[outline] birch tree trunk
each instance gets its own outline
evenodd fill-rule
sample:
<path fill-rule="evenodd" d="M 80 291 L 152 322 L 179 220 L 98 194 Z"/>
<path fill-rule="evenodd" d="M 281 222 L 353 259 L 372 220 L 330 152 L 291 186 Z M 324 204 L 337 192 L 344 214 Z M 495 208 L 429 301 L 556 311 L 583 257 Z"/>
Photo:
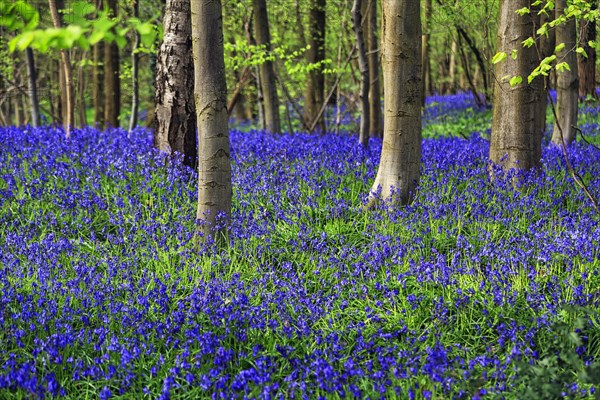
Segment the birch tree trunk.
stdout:
<path fill-rule="evenodd" d="M 379 167 L 371 192 L 369 205 L 374 205 L 380 198 L 402 204 L 408 204 L 417 189 L 420 172 L 421 146 L 421 111 L 423 90 L 422 81 L 422 45 L 420 9 L 420 0 L 383 0 L 383 34 L 382 49 L 383 53 L 384 101 L 384 130 L 383 145 Z"/>
<path fill-rule="evenodd" d="M 362 6 L 362 0 L 354 0 L 351 12 L 353 20 L 353 28 L 355 33 L 357 52 L 358 50 L 358 62 L 360 74 L 360 116 L 359 143 L 368 148 L 369 136 L 370 119 L 369 92 L 370 83 L 369 80 L 369 71 L 362 25 L 362 16 L 361 12 Z"/>
<path fill-rule="evenodd" d="M 193 89 L 194 85 L 194 63 L 192 55 L 192 32 L 190 12 L 190 0 L 167 0 L 164 16 L 164 34 L 157 61 L 155 85 L 154 144 L 160 150 L 170 154 L 176 152 L 184 155 L 184 163 L 192 167 L 196 166 L 197 153 L 196 120 Z"/>
<path fill-rule="evenodd" d="M 197 219 L 200 223 L 199 230 L 205 240 L 217 239 L 222 237 L 231 212 L 232 189 L 227 104 L 227 94 L 223 44 L 222 9 L 221 0 L 192 0 L 191 5 L 192 40 L 195 75 L 195 88 L 194 93 L 196 109 L 198 132 L 199 163 Z"/>
<path fill-rule="evenodd" d="M 566 62 L 569 66 L 570 70 L 557 71 L 557 102 L 556 106 L 557 120 L 553 130 L 552 141 L 555 145 L 562 145 L 563 139 L 565 145 L 571 144 L 575 140 L 578 112 L 578 106 L 579 88 L 577 54 L 574 50 L 577 44 L 577 37 L 576 24 L 575 19 L 571 18 L 564 23 L 556 26 L 556 42 L 559 44 L 564 43 L 564 48 L 557 53 L 557 62 Z M 556 16 L 562 16 L 567 6 L 567 0 L 556 0 Z"/>
<path fill-rule="evenodd" d="M 259 65 L 260 82 L 264 105 L 264 114 L 266 130 L 272 133 L 280 133 L 281 129 L 280 126 L 279 103 L 275 76 L 272 61 L 268 59 Z M 265 47 L 268 54 L 271 50 L 271 42 L 266 2 L 265 0 L 253 0 L 254 23 L 256 43 Z"/>
<path fill-rule="evenodd" d="M 531 0 L 501 0 L 499 9 L 498 40 L 498 52 L 503 51 L 510 55 L 513 50 L 517 51 L 516 60 L 509 56 L 503 61 L 496 64 L 495 71 L 496 78 L 495 83 L 493 117 L 489 158 L 494 164 L 502 166 L 504 170 L 517 169 L 526 170 L 540 166 L 541 156 L 541 140 L 544 130 L 544 116 L 541 110 L 545 108 L 545 98 L 542 78 L 538 77 L 528 84 L 528 76 L 535 69 L 539 62 L 536 46 L 523 47 L 522 42 L 534 34 L 539 24 L 538 10 L 531 6 Z M 522 76 L 522 83 L 514 86 L 509 85 L 509 77 Z M 521 16 L 514 11 L 523 7 L 532 8 L 531 13 Z"/>

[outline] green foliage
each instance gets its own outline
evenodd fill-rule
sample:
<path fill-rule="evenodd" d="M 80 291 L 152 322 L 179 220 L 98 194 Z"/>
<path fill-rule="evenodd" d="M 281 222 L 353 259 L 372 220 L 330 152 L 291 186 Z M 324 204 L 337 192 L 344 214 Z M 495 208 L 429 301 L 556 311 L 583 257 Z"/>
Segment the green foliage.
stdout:
<path fill-rule="evenodd" d="M 536 361 L 521 360 L 516 363 L 514 395 L 518 398 L 534 398 L 542 400 L 564 398 L 578 398 L 578 394 L 575 389 L 580 388 L 580 384 L 596 386 L 600 384 L 600 360 L 586 361 L 592 356 L 597 357 L 598 354 L 589 354 L 595 349 L 587 346 L 600 338 L 600 327 L 597 310 L 586 307 L 579 307 L 565 306 L 561 314 L 564 319 L 556 321 L 547 333 L 548 338 L 542 347 L 543 352 Z M 600 398 L 598 394 L 594 398 Z"/>
<path fill-rule="evenodd" d="M 150 52 L 155 51 L 155 43 L 162 35 L 162 28 L 152 22 L 143 22 L 137 18 L 132 18 L 125 20 L 111 17 L 106 10 L 97 10 L 94 4 L 84 1 L 78 1 L 71 3 L 69 8 L 63 11 L 64 19 L 67 23 L 64 27 L 58 28 L 51 27 L 47 28 L 39 27 L 39 12 L 32 6 L 24 1 L 18 1 L 12 4 L 5 0 L 0 0 L 0 10 L 1 14 L 0 25 L 18 34 L 9 42 L 9 49 L 12 53 L 17 50 L 22 51 L 29 47 L 45 53 L 51 50 L 57 50 L 70 49 L 76 47 L 86 50 L 100 41 L 114 42 L 122 49 L 127 43 L 126 34 L 133 29 L 140 35 L 141 41 L 140 52 Z"/>

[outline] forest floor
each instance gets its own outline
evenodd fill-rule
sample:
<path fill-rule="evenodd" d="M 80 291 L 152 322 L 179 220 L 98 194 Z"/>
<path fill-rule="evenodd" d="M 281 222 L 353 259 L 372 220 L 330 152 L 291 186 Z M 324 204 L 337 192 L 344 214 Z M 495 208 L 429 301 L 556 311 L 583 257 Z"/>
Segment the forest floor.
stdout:
<path fill-rule="evenodd" d="M 600 319 L 597 314 L 600 295 L 600 217 L 566 172 L 561 150 L 544 144 L 542 171 L 526 174 L 518 191 L 500 177 L 490 184 L 487 164 L 490 111 L 479 111 L 469 95 L 428 98 L 424 130 L 422 180 L 413 205 L 362 210 L 379 162 L 381 141 L 372 140 L 369 152 L 358 146 L 356 135 L 271 135 L 260 132 L 232 132 L 234 203 L 229 249 L 200 248 L 194 239 L 196 186 L 195 173 L 176 162 L 168 166 L 152 146 L 151 133 L 139 128 L 129 139 L 124 131 L 76 130 L 67 142 L 55 128 L 0 128 L 0 302 L 0 399 L 28 399 L 41 397 L 150 399 L 251 398 L 389 398 L 430 399 L 467 398 L 547 399 L 595 397 L 600 378 Z M 569 148 L 571 162 L 596 197 L 600 196 L 600 151 L 580 141 Z M 582 107 L 581 128 L 593 140 L 600 140 L 599 105 Z"/>

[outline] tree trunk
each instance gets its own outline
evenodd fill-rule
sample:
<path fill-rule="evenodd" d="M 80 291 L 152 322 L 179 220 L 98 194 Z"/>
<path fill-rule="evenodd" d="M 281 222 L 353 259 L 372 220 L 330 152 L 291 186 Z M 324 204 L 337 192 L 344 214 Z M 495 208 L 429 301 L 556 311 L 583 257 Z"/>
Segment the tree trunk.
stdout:
<path fill-rule="evenodd" d="M 62 96 L 65 100 L 66 110 L 63 122 L 66 139 L 70 138 L 71 129 L 74 125 L 74 109 L 72 69 L 70 59 L 69 52 L 65 49 L 60 51 L 61 56 L 62 68 L 64 75 L 65 82 L 64 87 L 61 87 Z M 55 0 L 49 0 L 49 6 L 52 20 L 55 28 L 59 29 L 62 25 L 58 12 L 57 4 Z"/>
<path fill-rule="evenodd" d="M 309 31 L 308 44 L 310 47 L 307 52 L 307 60 L 309 64 L 318 64 L 318 67 L 310 71 L 305 92 L 304 115 L 304 119 L 307 126 L 313 126 L 316 119 L 318 128 L 323 134 L 326 130 L 324 115 L 320 111 L 324 101 L 325 83 L 325 78 L 323 72 L 323 63 L 325 56 L 326 6 L 326 0 L 311 0 L 311 5 L 309 23 Z"/>
<path fill-rule="evenodd" d="M 223 47 L 222 9 L 220 0 L 194 0 L 191 4 L 192 38 L 195 75 L 195 87 L 194 94 L 197 114 L 199 159 L 197 219 L 200 223 L 199 230 L 205 240 L 221 238 L 231 212 L 232 189 L 227 104 L 227 94 Z"/>
<path fill-rule="evenodd" d="M 596 69 L 596 52 L 595 48 L 589 46 L 590 41 L 594 43 L 596 42 L 596 21 L 580 21 L 579 36 L 579 46 L 583 48 L 587 54 L 587 58 L 580 54 L 578 55 L 579 93 L 579 98 L 585 99 L 588 95 L 597 100 L 595 73 Z M 598 7 L 598 1 L 593 1 L 591 6 L 592 10 Z"/>
<path fill-rule="evenodd" d="M 514 169 L 527 170 L 539 166 L 541 157 L 541 140 L 544 129 L 544 118 L 540 111 L 545 103 L 542 78 L 538 77 L 528 84 L 528 76 L 537 66 L 539 62 L 536 46 L 528 48 L 523 47 L 522 42 L 534 33 L 539 25 L 539 16 L 536 9 L 532 9 L 531 13 L 521 16 L 514 11 L 518 9 L 531 6 L 530 0 L 501 0 L 499 11 L 498 38 L 498 51 L 510 54 L 514 49 L 518 52 L 515 60 L 510 55 L 502 62 L 496 64 L 495 74 L 497 78 L 495 85 L 493 117 L 490 150 L 490 159 L 493 163 L 501 166 L 506 170 Z M 522 76 L 522 83 L 511 87 L 508 77 Z"/>
<path fill-rule="evenodd" d="M 415 193 L 419 180 L 421 152 L 421 111 L 423 90 L 422 81 L 422 39 L 420 11 L 420 0 L 383 0 L 383 34 L 382 49 L 383 53 L 384 101 L 384 130 L 383 145 L 379 167 L 371 192 L 370 205 L 377 202 L 379 189 L 381 198 L 402 204 L 407 204 Z"/>
<path fill-rule="evenodd" d="M 355 34 L 358 57 L 358 62 L 360 74 L 360 90 L 359 94 L 360 102 L 360 116 L 359 143 L 368 148 L 369 137 L 370 117 L 369 99 L 368 94 L 370 85 L 368 63 L 366 52 L 362 25 L 361 0 L 354 0 L 351 12 L 353 20 L 353 26 Z"/>
<path fill-rule="evenodd" d="M 367 39 L 369 80 L 370 84 L 369 90 L 370 122 L 369 132 L 371 137 L 381 138 L 383 134 L 381 104 L 380 67 L 379 57 L 380 53 L 380 44 L 377 37 L 378 28 L 377 19 L 378 0 L 368 0 Z"/>
<path fill-rule="evenodd" d="M 259 66 L 261 90 L 263 96 L 266 130 L 272 133 L 280 133 L 281 129 L 280 125 L 279 104 L 276 81 L 273 66 L 273 62 L 267 58 Z M 267 13 L 266 0 L 253 0 L 255 38 L 258 46 L 265 46 L 267 53 L 270 53 L 271 49 L 269 26 Z"/>
<path fill-rule="evenodd" d="M 32 49 L 28 47 L 25 52 L 26 56 L 28 72 L 28 87 L 30 104 L 31 112 L 31 124 L 33 127 L 37 127 L 41 125 L 39 105 L 37 87 L 37 76 L 35 66 L 34 54 Z"/>
<path fill-rule="evenodd" d="M 194 80 L 194 63 L 192 55 L 192 31 L 190 15 L 190 0 L 167 0 L 164 16 L 164 35 L 158 56 L 156 72 L 155 112 L 154 117 L 154 144 L 160 150 L 170 154 L 177 152 L 184 155 L 184 164 L 195 167 L 197 158 L 196 139 L 196 119 L 193 94 Z"/>
<path fill-rule="evenodd" d="M 138 79 L 139 73 L 139 55 L 137 52 L 140 42 L 140 35 L 136 30 L 134 33 L 134 42 L 132 50 L 132 99 L 131 112 L 128 130 L 129 135 L 138 124 L 139 96 L 139 83 Z M 139 18 L 139 0 L 133 0 L 133 18 Z"/>
<path fill-rule="evenodd" d="M 557 103 L 556 108 L 557 118 L 552 137 L 552 144 L 561 145 L 564 139 L 565 146 L 571 144 L 576 136 L 576 131 L 578 111 L 578 103 L 579 87 L 577 57 L 574 49 L 577 44 L 577 31 L 575 19 L 571 18 L 564 23 L 556 26 L 556 43 L 564 43 L 564 48 L 557 53 L 558 62 L 565 62 L 569 65 L 570 70 L 557 71 Z M 562 16 L 567 6 L 567 0 L 556 0 L 556 16 Z"/>
<path fill-rule="evenodd" d="M 104 86 L 103 90 L 105 91 L 104 114 L 105 123 L 109 127 L 119 127 L 120 101 L 119 53 L 119 49 L 116 42 L 106 43 L 104 47 Z M 113 17 L 117 17 L 118 13 L 117 5 L 117 0 L 107 0 L 106 3 L 109 11 Z"/>
<path fill-rule="evenodd" d="M 456 93 L 456 64 L 457 44 L 456 40 L 452 39 L 450 48 L 449 65 L 449 89 L 450 93 Z"/>
<path fill-rule="evenodd" d="M 426 96 L 432 94 L 433 90 L 433 85 L 431 77 L 430 59 L 429 32 L 431 28 L 432 6 L 432 0 L 424 0 L 424 15 L 422 39 L 422 54 L 423 76 L 423 89 L 424 93 L 423 100 L 424 101 Z"/>
<path fill-rule="evenodd" d="M 93 58 L 94 62 L 93 71 L 93 96 L 94 120 L 97 127 L 101 129 L 104 127 L 104 89 L 103 91 L 104 83 L 104 70 L 103 59 L 105 42 L 100 42 L 93 46 Z"/>
<path fill-rule="evenodd" d="M 96 127 L 102 129 L 104 126 L 104 68 L 104 49 L 105 43 L 102 40 L 93 46 L 93 78 L 93 85 L 92 92 L 94 112 L 94 120 Z M 96 8 L 101 11 L 103 7 L 103 0 L 96 0 Z"/>

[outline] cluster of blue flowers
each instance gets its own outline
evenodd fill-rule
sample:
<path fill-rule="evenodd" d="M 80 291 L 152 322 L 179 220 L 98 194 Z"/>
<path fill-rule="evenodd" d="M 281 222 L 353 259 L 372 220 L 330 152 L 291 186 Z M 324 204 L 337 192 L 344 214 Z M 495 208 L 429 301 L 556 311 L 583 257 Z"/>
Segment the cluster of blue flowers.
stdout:
<path fill-rule="evenodd" d="M 369 152 L 357 145 L 355 136 L 268 135 L 262 132 L 232 132 L 234 204 L 229 249 L 202 248 L 194 239 L 195 173 L 155 152 L 149 132 L 139 129 L 129 137 L 123 131 L 74 130 L 72 140 L 65 141 L 59 129 L 0 128 L 0 255 L 0 398 L 27 396 L 111 397 L 121 395 L 151 398 L 404 398 L 476 398 L 513 391 L 516 362 L 538 359 L 555 322 L 572 319 L 565 306 L 597 307 L 600 293 L 600 218 L 566 173 L 560 148 L 544 148 L 542 171 L 527 174 L 519 191 L 500 177 L 490 182 L 487 162 L 488 142 L 480 136 L 423 140 L 423 179 L 413 205 L 366 211 L 361 208 L 376 172 L 381 142 L 374 141 Z M 569 151 L 572 164 L 584 177 L 593 194 L 600 197 L 600 150 L 576 142 Z M 589 335 L 576 350 L 589 363 L 600 351 L 598 338 Z M 594 390 L 574 378 L 565 384 L 565 393 L 583 397 Z M 462 106 L 469 107 L 473 99 L 463 95 Z M 447 107 L 454 111 L 460 95 Z"/>

